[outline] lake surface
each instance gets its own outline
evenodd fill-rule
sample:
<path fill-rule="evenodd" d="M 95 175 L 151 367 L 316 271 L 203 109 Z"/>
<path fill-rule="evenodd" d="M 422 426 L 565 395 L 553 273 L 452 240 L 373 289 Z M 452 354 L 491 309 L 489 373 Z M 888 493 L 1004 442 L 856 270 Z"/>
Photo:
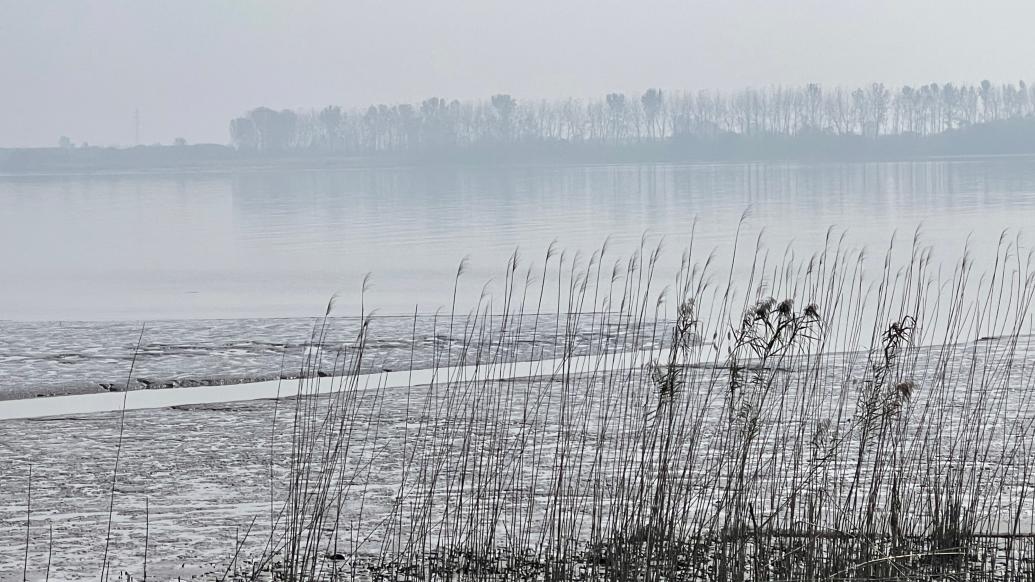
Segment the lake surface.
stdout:
<path fill-rule="evenodd" d="M 553 454 L 602 424 L 599 413 L 617 410 L 621 434 L 652 434 L 643 394 L 655 394 L 653 368 L 636 361 L 581 359 L 588 344 L 593 354 L 660 348 L 673 322 L 616 326 L 613 313 L 596 313 L 578 327 L 558 316 L 515 328 L 481 316 L 480 328 L 463 318 L 389 317 L 451 304 L 457 264 L 470 257 L 459 291 L 461 306 L 470 304 L 484 288 L 498 293 L 508 257 L 519 246 L 525 263 L 540 262 L 552 241 L 583 262 L 610 236 L 609 261 L 665 238 L 658 285 L 667 284 L 696 223 L 694 255 L 702 261 L 714 247 L 718 272 L 729 267 L 738 225 L 747 209 L 734 275 L 749 271 L 759 231 L 764 230 L 764 248 L 779 262 L 790 244 L 799 258 L 821 250 L 830 227 L 847 231 L 847 246 L 869 249 L 868 265 L 879 271 L 892 233 L 899 232 L 898 258 L 908 254 L 916 227 L 949 271 L 968 245 L 977 272 L 991 269 L 1002 230 L 1035 236 L 1035 157 L 889 164 L 761 164 L 487 168 L 419 168 L 0 178 L 0 398 L 84 394 L 0 404 L 1 458 L 0 523 L 21 523 L 32 482 L 31 564 L 45 565 L 51 524 L 60 552 L 55 579 L 81 578 L 99 571 L 100 543 L 111 530 L 114 570 L 140 571 L 142 526 L 156 549 L 149 570 L 169 578 L 219 574 L 241 531 L 258 522 L 257 546 L 266 535 L 272 494 L 286 497 L 286 487 L 269 485 L 272 471 L 287 471 L 289 422 L 270 423 L 283 403 L 264 401 L 212 405 L 218 401 L 284 395 L 277 381 L 212 388 L 207 380 L 267 379 L 286 370 L 325 370 L 358 334 L 363 276 L 373 274 L 363 307 L 380 310 L 363 349 L 369 362 L 354 400 L 357 436 L 341 466 L 366 475 L 341 522 L 363 543 L 391 540 L 396 499 L 418 490 L 407 513 L 414 516 L 426 491 L 429 507 L 448 508 L 452 479 L 428 488 L 411 473 L 427 464 L 436 475 L 459 475 L 464 467 L 508 467 L 506 481 L 517 485 L 506 515 L 541 515 L 556 480 L 548 468 Z M 1009 318 L 1009 300 L 983 327 L 963 319 L 961 342 L 929 346 L 930 332 L 901 360 L 911 387 L 904 406 L 901 472 L 916 479 L 906 487 L 915 532 L 934 531 L 920 508 L 932 506 L 925 482 L 956 469 L 965 483 L 989 483 L 987 495 L 975 495 L 982 528 L 1000 532 L 1006 515 L 1031 532 L 1033 509 L 1018 456 L 1031 450 L 1034 336 L 977 337 Z M 857 491 L 836 471 L 861 459 L 856 407 L 869 383 L 869 327 L 844 335 L 855 352 L 826 351 L 758 377 L 757 386 L 781 386 L 780 405 L 736 408 L 759 411 L 758 465 L 750 507 L 777 515 L 786 504 L 773 493 L 788 476 L 834 484 L 817 497 L 843 508 Z M 676 441 L 705 443 L 700 455 L 674 453 L 694 466 L 727 457 L 737 442 L 723 424 L 728 398 L 746 391 L 711 390 L 728 382 L 729 370 L 720 365 L 687 368 L 696 382 L 679 392 L 687 405 L 672 408 L 707 420 L 701 440 L 679 431 Z M 617 446 L 625 438 L 599 439 L 602 453 L 583 448 L 575 475 L 604 475 L 600 480 L 572 480 L 573 499 L 602 499 L 601 511 L 645 491 L 637 472 L 625 471 Z M 498 361 L 499 377 L 540 376 L 526 381 L 425 386 L 437 366 L 453 369 L 463 353 L 497 354 L 492 339 L 528 364 Z M 26 530 L 0 527 L 0 578 L 20 579 Z M 833 452 L 816 466 L 789 462 L 786 452 L 814 447 L 825 437 Z M 326 336 L 314 341 L 314 323 L 335 291 L 341 294 Z M 981 461 L 959 469 L 959 435 L 977 435 L 969 446 L 986 451 Z M 717 507 L 720 492 L 701 481 L 686 490 L 703 491 L 701 507 Z M 538 452 L 510 463 L 518 444 L 543 437 Z M 704 341 L 726 322 L 704 308 Z M 119 414 L 84 414 L 122 405 L 164 408 Z M 567 378 L 551 377 L 558 353 L 576 355 L 564 362 Z M 831 318 L 830 337 L 854 326 L 848 318 Z M 120 454 L 117 495 L 112 495 L 112 468 Z M 54 420 L 18 419 L 51 412 L 68 415 Z M 817 432 L 798 431 L 797 411 Z M 817 531 L 834 531 L 834 522 L 824 515 Z M 695 426 L 690 417 L 676 417 L 679 430 Z M 469 473 L 471 482 L 491 482 L 487 473 Z M 688 475 L 690 465 L 675 464 L 672 474 Z M 404 459 L 423 459 L 406 474 Z M 499 460 L 474 462 L 486 450 Z"/>
<path fill-rule="evenodd" d="M 663 236 L 665 243 L 660 272 L 674 271 L 697 218 L 695 251 L 701 260 L 713 247 L 720 263 L 729 258 L 739 219 L 750 208 L 741 241 L 741 253 L 752 254 L 760 230 L 771 253 L 782 256 L 789 243 L 800 257 L 821 249 L 829 226 L 846 229 L 849 244 L 866 249 L 877 266 L 895 230 L 906 247 L 918 225 L 937 259 L 949 264 L 960 258 L 969 235 L 978 270 L 993 253 L 1001 231 L 1035 225 L 1035 157 L 897 163 L 664 165 L 276 170 L 223 173 L 0 177 L 0 320 L 136 320 L 306 316 L 322 314 L 329 297 L 338 292 L 337 314 L 358 315 L 364 275 L 372 274 L 364 307 L 384 314 L 429 312 L 451 303 L 454 277 L 461 259 L 469 258 L 459 291 L 462 304 L 474 301 L 490 279 L 489 291 L 498 290 L 508 257 L 518 248 L 525 264 L 540 263 L 552 240 L 571 257 L 579 250 L 583 261 L 608 238 L 612 257 L 633 252 L 647 233 L 651 249 Z"/>

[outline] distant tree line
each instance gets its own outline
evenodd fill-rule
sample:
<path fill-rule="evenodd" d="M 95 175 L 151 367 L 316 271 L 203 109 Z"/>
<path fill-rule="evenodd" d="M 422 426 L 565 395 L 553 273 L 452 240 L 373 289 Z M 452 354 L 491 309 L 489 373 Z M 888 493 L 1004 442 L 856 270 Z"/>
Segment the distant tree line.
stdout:
<path fill-rule="evenodd" d="M 936 84 L 890 88 L 881 83 L 853 89 L 825 89 L 817 84 L 794 87 L 772 87 L 727 93 L 710 91 L 669 93 L 652 87 L 639 96 L 614 93 L 593 100 L 518 100 L 504 93 L 483 101 L 462 101 L 432 97 L 417 104 L 376 105 L 354 110 L 331 105 L 319 110 L 295 111 L 260 107 L 230 121 L 231 144 L 240 151 L 272 152 L 305 151 L 357 155 L 387 152 L 413 152 L 472 148 L 476 146 L 534 146 L 538 144 L 585 144 L 601 146 L 656 144 L 737 136 L 771 138 L 842 136 L 871 137 L 895 136 L 930 137 L 984 124 L 1032 118 L 1035 113 L 1035 89 L 1024 82 L 1000 85 L 984 81 L 976 85 Z"/>
<path fill-rule="evenodd" d="M 816 84 L 735 91 L 667 92 L 652 88 L 636 96 L 613 92 L 598 99 L 518 100 L 504 93 L 479 102 L 428 98 L 417 104 L 373 105 L 361 110 L 330 106 L 317 110 L 277 110 L 259 107 L 229 122 L 230 145 L 194 144 L 178 137 L 172 146 L 98 147 L 61 138 L 55 148 L 0 148 L 0 173 L 118 169 L 248 166 L 260 157 L 264 163 L 308 164 L 319 158 L 321 164 L 414 163 L 548 162 L 585 163 L 781 160 L 893 160 L 951 156 L 1035 154 L 1035 88 L 1025 83 L 997 84 L 985 81 L 975 85 L 935 84 L 889 88 L 878 82 L 862 88 L 824 88 Z"/>

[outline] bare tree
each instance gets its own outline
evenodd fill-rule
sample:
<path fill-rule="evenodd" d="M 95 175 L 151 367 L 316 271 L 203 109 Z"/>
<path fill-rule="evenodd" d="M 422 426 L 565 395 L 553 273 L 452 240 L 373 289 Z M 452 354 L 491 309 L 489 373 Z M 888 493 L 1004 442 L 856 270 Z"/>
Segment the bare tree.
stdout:
<path fill-rule="evenodd" d="M 230 129 L 231 141 L 234 147 L 240 150 L 256 150 L 259 146 L 258 132 L 253 121 L 249 118 L 243 117 L 233 119 L 230 123 Z"/>
<path fill-rule="evenodd" d="M 609 134 L 612 140 L 617 143 L 624 138 L 625 130 L 626 99 L 625 95 L 617 93 L 611 93 L 606 96 L 606 101 L 609 114 Z"/>
<path fill-rule="evenodd" d="M 498 94 L 491 97 L 491 103 L 496 114 L 497 134 L 498 138 L 502 141 L 507 142 L 511 140 L 513 132 L 513 121 L 514 113 L 517 108 L 517 103 L 510 95 L 504 94 Z"/>
<path fill-rule="evenodd" d="M 979 85 L 929 84 L 890 89 L 880 82 L 861 88 L 836 87 L 826 90 L 814 83 L 799 87 L 748 88 L 730 93 L 703 90 L 696 93 L 664 93 L 658 88 L 647 89 L 637 100 L 612 92 L 597 100 L 519 101 L 507 94 L 498 94 L 485 101 L 462 102 L 433 96 L 417 104 L 377 104 L 361 110 L 348 110 L 333 105 L 310 111 L 277 111 L 261 106 L 229 122 L 230 140 L 237 149 L 270 152 L 298 150 L 361 154 L 365 153 L 431 150 L 507 144 L 530 144 L 543 142 L 633 144 L 639 141 L 685 143 L 689 137 L 712 139 L 722 135 L 793 136 L 802 134 L 863 135 L 873 138 L 896 134 L 926 136 L 975 124 L 1028 117 L 1035 113 L 1035 89 L 1026 83 L 996 85 L 984 80 Z"/>
<path fill-rule="evenodd" d="M 661 89 L 647 89 L 641 98 L 641 101 L 646 120 L 646 126 L 648 138 L 653 141 L 658 138 L 661 133 L 659 127 L 659 123 L 664 104 L 663 95 Z"/>

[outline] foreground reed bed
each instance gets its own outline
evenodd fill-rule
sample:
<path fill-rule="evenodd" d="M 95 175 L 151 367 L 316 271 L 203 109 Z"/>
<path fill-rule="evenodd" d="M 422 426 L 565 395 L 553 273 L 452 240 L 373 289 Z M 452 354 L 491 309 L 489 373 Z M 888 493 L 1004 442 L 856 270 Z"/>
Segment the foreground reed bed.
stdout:
<path fill-rule="evenodd" d="M 355 338 L 332 337 L 333 301 L 313 327 L 307 359 L 287 379 L 270 417 L 266 509 L 243 522 L 219 578 L 238 580 L 913 580 L 918 579 L 1011 580 L 1035 577 L 1032 384 L 1035 379 L 1030 306 L 1035 289 L 1030 253 L 1003 235 L 990 263 L 975 265 L 966 253 L 955 265 L 935 262 L 919 235 L 874 261 L 831 234 L 824 248 L 802 260 L 788 253 L 775 261 L 759 241 L 749 261 L 740 256 L 721 266 L 690 244 L 675 270 L 661 269 L 663 248 L 646 242 L 629 258 L 615 260 L 606 244 L 587 258 L 550 250 L 527 265 L 516 253 L 507 265 L 502 294 L 483 294 L 476 307 L 413 316 L 408 386 L 388 385 L 367 371 L 382 365 L 375 349 L 378 318 L 366 312 Z M 120 473 L 111 476 L 105 548 L 109 547 Z M 34 495 L 26 505 L 24 572 L 32 570 L 29 553 Z M 163 550 L 144 533 L 142 559 Z M 104 552 L 102 579 L 121 578 Z M 527 360 L 549 362 L 539 374 L 522 371 Z M 414 363 L 430 361 L 436 371 L 429 379 Z M 455 286 L 467 285 L 461 265 Z"/>
<path fill-rule="evenodd" d="M 275 422 L 291 422 L 291 459 L 281 474 L 271 465 L 269 520 L 252 531 L 267 538 L 258 554 L 227 569 L 241 579 L 326 580 L 346 579 L 727 580 L 1015 579 L 1033 576 L 1032 422 L 1031 255 L 1003 236 L 994 261 L 977 272 L 968 255 L 945 271 L 916 236 L 903 264 L 895 264 L 893 244 L 878 270 L 865 268 L 864 256 L 831 235 L 825 248 L 803 261 L 790 256 L 773 263 L 759 244 L 745 281 L 719 272 L 690 245 L 674 275 L 657 272 L 661 247 L 642 246 L 628 261 L 611 260 L 606 245 L 586 259 L 549 250 L 539 267 L 523 267 L 516 253 L 508 265 L 503 297 L 484 296 L 473 311 L 436 314 L 435 363 L 449 372 L 401 391 L 358 381 L 370 326 L 336 350 L 334 374 L 318 369 L 316 352 Z M 517 355 L 560 360 L 542 377 L 515 378 L 512 370 Z M 404 422 L 403 440 L 382 438 L 389 422 Z M 314 397 L 326 382 L 338 383 L 332 397 Z M 315 345 L 325 346 L 325 322 L 313 330 Z M 385 410 L 402 406 L 403 419 L 389 420 Z M 559 306 L 556 312 L 541 313 L 544 297 Z"/>

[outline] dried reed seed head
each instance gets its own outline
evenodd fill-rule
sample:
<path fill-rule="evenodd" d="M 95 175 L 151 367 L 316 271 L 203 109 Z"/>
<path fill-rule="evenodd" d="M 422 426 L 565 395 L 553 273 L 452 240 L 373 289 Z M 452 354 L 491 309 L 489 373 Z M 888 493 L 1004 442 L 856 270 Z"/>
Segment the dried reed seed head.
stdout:
<path fill-rule="evenodd" d="M 915 382 L 910 381 L 906 381 L 896 384 L 895 390 L 901 400 L 907 401 L 910 399 L 916 388 Z"/>
<path fill-rule="evenodd" d="M 759 302 L 755 307 L 754 312 L 757 319 L 767 319 L 777 301 L 771 297 Z"/>
<path fill-rule="evenodd" d="M 782 301 L 777 305 L 776 309 L 779 314 L 784 317 L 790 317 L 793 313 L 793 306 L 794 304 L 793 299 L 788 298 Z"/>
<path fill-rule="evenodd" d="M 695 305 L 693 299 L 688 299 L 680 304 L 677 311 L 677 327 L 684 330 L 688 328 L 696 322 L 694 311 Z"/>

